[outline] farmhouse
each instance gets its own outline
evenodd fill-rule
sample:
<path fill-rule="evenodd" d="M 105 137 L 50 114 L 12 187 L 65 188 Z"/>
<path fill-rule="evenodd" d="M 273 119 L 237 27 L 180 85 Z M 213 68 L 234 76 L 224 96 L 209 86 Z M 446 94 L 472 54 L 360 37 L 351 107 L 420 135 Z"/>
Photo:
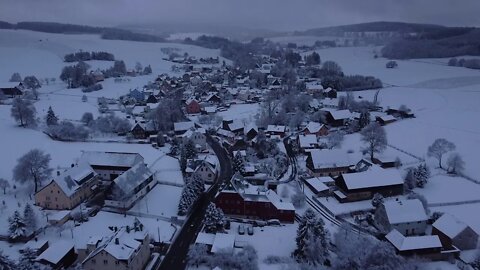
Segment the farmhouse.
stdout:
<path fill-rule="evenodd" d="M 315 149 L 310 151 L 306 161 L 306 166 L 308 170 L 311 175 L 316 177 L 323 176 L 336 176 L 342 173 L 348 173 L 355 164 L 356 163 L 352 162 L 350 156 L 344 152 L 340 150 L 321 150 Z"/>
<path fill-rule="evenodd" d="M 307 135 L 312 134 L 318 137 L 328 135 L 328 128 L 324 125 L 317 122 L 309 122 L 305 128 L 303 130 L 303 134 Z"/>
<path fill-rule="evenodd" d="M 128 228 L 121 228 L 110 236 L 104 238 L 100 241 L 93 241 L 88 244 L 86 250 L 89 254 L 82 262 L 83 269 L 95 269 L 104 270 L 117 269 L 121 270 L 136 269 L 144 269 L 144 268 L 150 259 L 150 242 L 148 234 L 144 231 L 139 229 L 132 229 Z"/>
<path fill-rule="evenodd" d="M 453 246 L 461 250 L 475 249 L 477 246 L 479 236 L 472 228 L 463 222 L 459 220 L 455 217 L 449 214 L 443 214 L 437 221 L 433 223 L 432 228 L 432 234 L 437 235 L 440 239 L 444 247 L 451 247 Z"/>
<path fill-rule="evenodd" d="M 316 136 L 312 134 L 307 134 L 309 135 L 298 135 L 298 144 L 303 152 L 305 152 L 312 149 L 319 148 L 319 143 L 317 142 L 317 138 Z"/>
<path fill-rule="evenodd" d="M 181 137 L 184 143 L 188 140 L 191 140 L 194 144 L 198 150 L 202 150 L 206 149 L 206 144 L 207 146 L 206 139 L 206 135 L 205 137 L 206 132 L 204 128 L 200 128 L 196 129 L 190 129 L 185 132 Z"/>
<path fill-rule="evenodd" d="M 414 255 L 421 256 L 433 256 L 440 253 L 442 249 L 442 245 L 437 235 L 417 236 L 413 236 L 407 237 L 403 235 L 399 232 L 394 229 L 390 232 L 386 236 L 387 241 L 391 243 L 401 255 L 410 256 Z"/>
<path fill-rule="evenodd" d="M 420 200 L 416 199 L 411 200 L 398 201 L 394 200 L 385 202 L 378 207 L 375 214 L 375 220 L 379 228 L 384 231 L 388 232 L 394 229 L 406 236 L 411 235 L 424 235 L 426 230 L 428 217 L 424 208 Z"/>
<path fill-rule="evenodd" d="M 153 174 L 142 161 L 124 173 L 116 178 L 112 183 L 111 194 L 108 195 L 105 201 L 105 206 L 123 209 L 128 209 L 138 200 L 148 193 L 157 183 L 154 179 Z"/>
<path fill-rule="evenodd" d="M 186 110 L 188 114 L 196 114 L 201 112 L 201 108 L 197 100 L 193 99 L 190 99 L 186 101 Z"/>
<path fill-rule="evenodd" d="M 266 130 L 265 133 L 268 136 L 278 136 L 282 138 L 285 136 L 286 132 L 286 127 L 282 125 L 268 125 Z"/>
<path fill-rule="evenodd" d="M 174 129 L 175 135 L 181 135 L 185 133 L 188 130 L 195 127 L 195 123 L 192 121 L 187 121 L 185 122 L 175 122 L 174 125 Z"/>
<path fill-rule="evenodd" d="M 375 193 L 379 193 L 385 197 L 394 196 L 403 194 L 403 180 L 397 170 L 393 169 L 383 169 L 373 165 L 369 170 L 357 173 L 343 174 L 338 177 L 335 181 L 336 185 L 340 190 L 334 194 L 340 202 L 347 202 L 371 199 Z M 343 197 L 339 195 L 343 193 Z"/>
<path fill-rule="evenodd" d="M 214 156 L 207 155 L 201 159 L 189 160 L 186 171 L 187 174 L 195 174 L 199 176 L 205 183 L 209 184 L 213 184 L 217 176 L 218 172 L 218 165 L 217 161 Z"/>
<path fill-rule="evenodd" d="M 56 177 L 50 181 L 47 185 L 40 189 L 35 195 L 35 204 L 43 208 L 48 209 L 63 210 L 76 208 L 75 207 L 83 202 L 93 194 L 99 179 L 99 177 L 95 171 L 87 163 L 80 163 L 80 164 L 68 169 L 63 172 L 57 171 Z"/>
<path fill-rule="evenodd" d="M 23 92 L 24 88 L 23 83 L 13 82 L 11 83 L 5 83 L 1 85 L 0 86 L 0 91 L 6 96 L 12 98 L 23 95 Z"/>
<path fill-rule="evenodd" d="M 81 156 L 80 160 L 89 164 L 98 175 L 104 180 L 108 181 L 112 181 L 125 172 L 134 166 L 139 163 L 144 163 L 144 158 L 140 154 L 136 153 L 110 152 L 84 151 Z"/>
<path fill-rule="evenodd" d="M 228 186 L 217 194 L 215 200 L 215 204 L 222 209 L 225 214 L 235 216 L 239 216 L 249 218 L 265 220 L 272 219 L 277 219 L 283 222 L 293 223 L 295 216 L 295 209 L 290 202 L 285 202 L 272 190 L 267 190 L 262 186 L 256 186 L 249 184 L 241 175 L 237 174 L 232 177 L 232 178 Z"/>
<path fill-rule="evenodd" d="M 326 120 L 329 125 L 335 127 L 340 127 L 346 125 L 350 120 L 354 118 L 354 114 L 353 114 L 348 110 L 330 110 L 324 109 L 322 110 L 325 114 Z"/>

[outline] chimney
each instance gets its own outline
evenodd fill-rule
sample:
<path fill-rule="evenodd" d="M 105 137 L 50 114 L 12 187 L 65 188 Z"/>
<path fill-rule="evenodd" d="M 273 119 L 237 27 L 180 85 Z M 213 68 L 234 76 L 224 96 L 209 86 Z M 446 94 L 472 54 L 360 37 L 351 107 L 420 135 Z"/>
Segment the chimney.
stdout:
<path fill-rule="evenodd" d="M 117 238 L 115 238 L 115 245 L 119 245 L 119 239 Z"/>

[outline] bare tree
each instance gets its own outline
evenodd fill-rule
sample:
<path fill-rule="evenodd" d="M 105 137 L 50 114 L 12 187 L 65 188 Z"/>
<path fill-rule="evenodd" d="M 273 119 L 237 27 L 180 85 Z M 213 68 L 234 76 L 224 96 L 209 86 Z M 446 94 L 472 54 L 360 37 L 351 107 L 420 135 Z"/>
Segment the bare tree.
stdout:
<path fill-rule="evenodd" d="M 427 156 L 437 158 L 439 167 L 442 168 L 442 159 L 443 155 L 450 151 L 454 151 L 456 147 L 455 144 L 443 138 L 438 138 L 440 139 L 436 139 L 432 145 L 428 147 Z"/>
<path fill-rule="evenodd" d="M 386 148 L 387 144 L 387 137 L 384 128 L 375 122 L 368 125 L 359 133 L 362 135 L 362 141 L 368 144 L 364 150 L 369 153 L 371 161 L 373 159 L 375 153 L 379 153 L 383 152 Z"/>
<path fill-rule="evenodd" d="M 13 101 L 13 103 L 11 109 L 11 116 L 23 127 L 31 126 L 35 126 L 36 124 L 36 120 L 35 118 L 36 112 L 35 108 L 31 102 L 31 101 L 17 97 Z"/>
<path fill-rule="evenodd" d="M 459 153 L 452 153 L 448 158 L 447 160 L 448 172 L 454 174 L 455 174 L 459 173 L 463 171 L 465 166 L 465 163 Z"/>
<path fill-rule="evenodd" d="M 10 187 L 10 185 L 8 181 L 6 179 L 0 178 L 0 189 L 3 189 L 3 193 L 6 194 L 6 189 Z"/>
<path fill-rule="evenodd" d="M 338 132 L 333 132 L 328 135 L 327 137 L 328 147 L 331 149 L 335 148 L 339 148 L 344 140 L 345 132 L 341 131 L 336 131 Z"/>
<path fill-rule="evenodd" d="M 37 149 L 33 149 L 20 158 L 19 157 L 18 162 L 13 171 L 13 176 L 14 180 L 21 183 L 25 183 L 29 181 L 34 181 L 34 191 L 37 192 L 40 184 L 44 181 L 50 177 L 52 170 L 49 165 L 51 158 L 49 154 L 45 154 L 42 150 Z"/>

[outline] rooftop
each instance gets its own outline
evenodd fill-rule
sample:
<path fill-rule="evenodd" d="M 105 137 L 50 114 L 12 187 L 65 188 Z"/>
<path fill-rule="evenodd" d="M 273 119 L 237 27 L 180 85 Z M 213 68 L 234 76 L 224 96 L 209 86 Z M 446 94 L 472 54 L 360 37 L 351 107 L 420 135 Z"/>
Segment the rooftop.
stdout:
<path fill-rule="evenodd" d="M 400 251 L 404 251 L 424 249 L 437 248 L 441 248 L 442 245 L 438 236 L 434 235 L 417 236 L 405 237 L 401 233 L 394 229 L 390 233 L 386 235 L 386 239 L 394 246 Z"/>
<path fill-rule="evenodd" d="M 348 189 L 351 190 L 366 188 L 386 186 L 397 185 L 403 185 L 403 180 L 399 173 L 396 169 L 383 169 L 377 166 L 373 166 L 366 171 L 357 173 L 343 174 L 342 176 Z"/>
<path fill-rule="evenodd" d="M 396 224 L 412 222 L 425 221 L 429 219 L 422 204 L 420 200 L 416 199 L 407 200 L 401 201 L 391 200 L 383 203 L 390 224 Z"/>
<path fill-rule="evenodd" d="M 80 159 L 82 161 L 86 162 L 92 166 L 104 166 L 127 167 L 132 167 L 139 162 L 143 162 L 143 158 L 140 154 L 136 153 L 114 152 L 89 151 L 88 151 L 84 151 Z"/>
<path fill-rule="evenodd" d="M 464 230 L 468 227 L 468 225 L 459 220 L 455 217 L 447 213 L 441 216 L 438 220 L 434 222 L 432 226 L 434 227 L 445 234 L 450 238 L 452 239 L 454 238 Z"/>

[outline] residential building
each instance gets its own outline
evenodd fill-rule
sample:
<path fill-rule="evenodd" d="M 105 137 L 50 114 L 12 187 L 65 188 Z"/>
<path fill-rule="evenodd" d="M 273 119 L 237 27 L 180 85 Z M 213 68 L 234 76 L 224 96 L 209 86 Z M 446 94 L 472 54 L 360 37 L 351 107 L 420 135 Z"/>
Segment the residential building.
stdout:
<path fill-rule="evenodd" d="M 85 251 L 82 251 L 90 254 L 81 262 L 84 270 L 121 270 L 144 269 L 150 259 L 151 252 L 149 246 L 150 242 L 148 234 L 144 231 L 139 229 L 132 229 L 124 226 L 117 231 L 113 232 L 111 236 L 102 238 L 102 240 L 90 241 Z"/>
<path fill-rule="evenodd" d="M 77 257 L 74 247 L 73 243 L 64 240 L 60 240 L 54 242 L 44 251 L 36 258 L 36 261 L 53 269 L 66 269 L 74 263 Z"/>
<path fill-rule="evenodd" d="M 0 85 L 0 91 L 7 97 L 13 98 L 18 96 L 22 96 L 23 94 L 24 87 L 22 82 L 11 82 L 9 83 L 4 83 Z"/>
<path fill-rule="evenodd" d="M 404 182 L 398 171 L 394 169 L 383 169 L 377 166 L 373 166 L 364 172 L 342 174 L 336 178 L 335 183 L 339 190 L 334 193 L 338 200 L 342 202 L 347 202 L 371 199 L 376 192 L 386 197 L 394 196 L 403 194 L 403 188 Z"/>
<path fill-rule="evenodd" d="M 451 247 L 453 246 L 461 250 L 467 250 L 476 249 L 477 247 L 479 235 L 469 226 L 463 222 L 459 220 L 454 216 L 449 214 L 443 214 L 438 220 L 433 223 L 432 228 L 432 235 L 438 235 L 444 247 Z"/>
<path fill-rule="evenodd" d="M 440 255 L 442 249 L 442 245 L 439 238 L 435 235 L 414 236 L 407 237 L 394 229 L 390 232 L 386 236 L 387 241 L 391 243 L 396 249 L 399 254 L 407 256 L 411 256 L 432 257 Z"/>
<path fill-rule="evenodd" d="M 327 126 L 323 124 L 321 124 L 317 122 L 309 122 L 305 128 L 303 130 L 303 134 L 307 135 L 312 134 L 318 137 L 328 135 L 329 131 Z"/>
<path fill-rule="evenodd" d="M 263 186 L 256 186 L 248 183 L 240 174 L 236 173 L 232 178 L 228 186 L 217 193 L 215 200 L 215 204 L 222 209 L 225 214 L 233 216 L 237 216 L 254 219 L 268 220 L 271 219 L 277 219 L 283 222 L 293 223 L 295 218 L 295 209 L 290 202 L 285 202 L 279 197 L 275 191 L 268 189 Z"/>
<path fill-rule="evenodd" d="M 375 221 L 379 229 L 386 232 L 389 232 L 394 229 L 406 236 L 413 235 L 424 235 L 427 227 L 428 217 L 421 201 L 417 199 L 412 199 L 410 200 L 390 200 L 383 203 L 378 207 L 375 213 Z"/>
<path fill-rule="evenodd" d="M 85 163 L 81 163 L 62 172 L 58 171 L 56 176 L 47 184 L 37 192 L 35 194 L 35 204 L 40 207 L 47 209 L 63 210 L 76 208 L 75 207 L 83 202 L 93 194 L 97 186 L 99 178 L 98 174 L 92 169 L 92 167 Z"/>
<path fill-rule="evenodd" d="M 306 166 L 308 171 L 311 175 L 316 177 L 325 176 L 337 176 L 343 173 L 348 173 L 355 164 L 355 162 L 352 162 L 350 156 L 346 153 L 341 150 L 323 150 L 316 149 L 309 151 L 308 156 L 306 160 Z"/>
<path fill-rule="evenodd" d="M 79 159 L 83 162 L 85 162 L 90 165 L 97 174 L 104 180 L 108 181 L 112 181 L 125 172 L 134 166 L 139 163 L 144 163 L 144 158 L 140 154 L 136 153 L 112 152 L 88 151 L 84 151 Z"/>

